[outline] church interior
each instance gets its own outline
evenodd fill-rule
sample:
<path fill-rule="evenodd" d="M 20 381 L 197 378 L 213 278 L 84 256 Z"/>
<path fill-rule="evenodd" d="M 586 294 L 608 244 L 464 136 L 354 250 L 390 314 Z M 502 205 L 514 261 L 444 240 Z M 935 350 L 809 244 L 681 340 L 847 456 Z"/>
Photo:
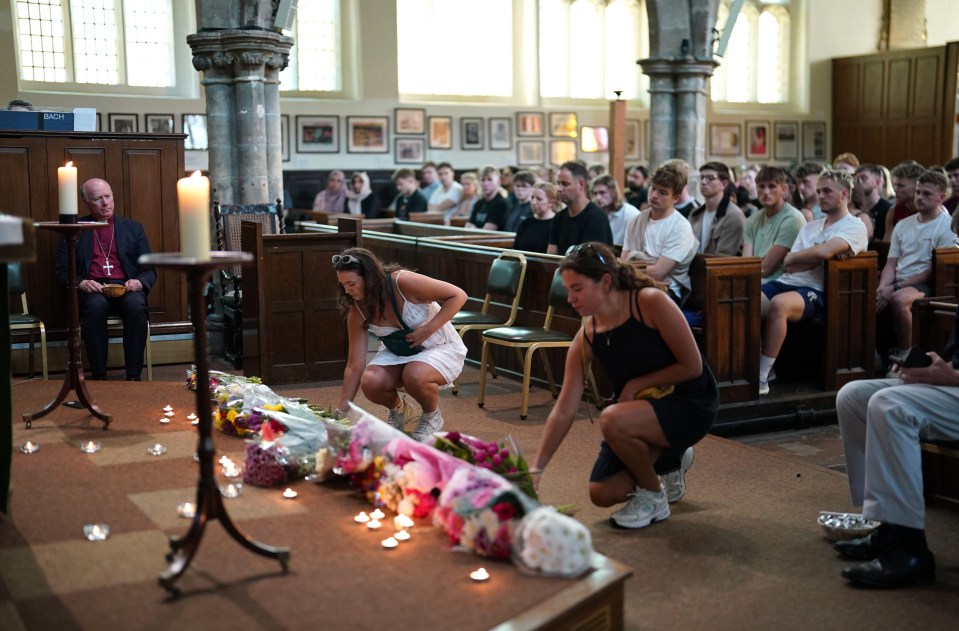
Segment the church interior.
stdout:
<path fill-rule="evenodd" d="M 567 351 L 586 321 L 563 296 L 553 303 L 565 253 L 517 250 L 514 232 L 431 211 L 404 213 L 403 172 L 448 167 L 458 182 L 494 170 L 554 184 L 570 160 L 609 173 L 622 199 L 630 200 L 629 174 L 679 159 L 688 166 L 688 195 L 708 207 L 708 165 L 726 165 L 734 189 L 749 174 L 832 168 L 846 155 L 865 165 L 959 173 L 959 0 L 9 0 L 0 8 L 0 80 L 0 245 L 9 305 L 0 332 L 0 436 L 0 629 L 171 628 L 374 628 L 385 623 L 418 629 L 826 628 L 866 624 L 880 628 L 953 628 L 959 618 L 959 441 L 950 435 L 919 438 L 925 537 L 935 557 L 935 580 L 899 589 L 871 590 L 843 579 L 848 562 L 832 545 L 853 536 L 823 524 L 829 513 L 856 516 L 836 397 L 849 384 L 888 376 L 896 329 L 876 314 L 891 237 L 822 264 L 825 314 L 814 322 L 792 322 L 771 377 L 763 363 L 766 273 L 759 255 L 690 254 L 691 291 L 682 311 L 718 390 L 716 419 L 682 469 L 684 496 L 651 528 L 621 529 L 592 493 L 594 466 L 615 381 L 594 362 L 590 376 Z M 538 500 L 519 500 L 521 511 L 554 506 L 587 543 L 589 568 L 570 577 L 523 567 L 521 543 L 534 536 L 519 521 L 499 559 L 478 557 L 435 513 L 418 513 L 404 540 L 387 543 L 398 509 L 371 475 L 343 470 L 338 417 L 356 346 L 340 303 L 345 292 L 338 256 L 354 247 L 458 289 L 493 325 L 455 326 L 466 350 L 462 372 L 438 391 L 446 431 L 487 440 L 526 462 L 518 475 L 537 484 Z M 87 296 L 75 264 L 121 266 L 121 223 L 143 237 L 152 277 L 122 271 L 118 293 L 143 293 L 141 354 L 129 354 L 123 314 L 114 311 L 102 331 L 104 358 L 90 357 Z M 932 352 L 948 346 L 959 299 L 959 239 L 930 249 L 931 269 L 911 310 L 911 344 Z M 252 451 L 294 434 L 296 412 L 323 421 L 309 453 L 309 476 L 289 474 L 280 485 L 255 482 Z M 534 460 L 571 365 L 584 373 L 583 399 L 548 468 Z M 318 202 L 337 176 L 349 195 L 359 172 L 380 204 L 374 215 Z M 493 326 L 543 333 L 554 348 L 494 344 Z M 91 245 L 106 234 L 98 214 L 90 180 L 107 185 L 114 251 Z M 356 381 L 354 404 L 380 420 L 393 412 Z M 236 422 L 265 400 L 282 412 L 251 431 Z M 388 512 L 380 531 L 356 522 L 374 507 Z M 493 272 L 511 265 L 518 277 L 506 291 Z M 350 458 L 369 414 L 351 428 Z M 377 340 L 371 328 L 365 361 L 375 361 Z M 74 188 L 64 195 L 64 169 L 71 168 Z M 206 187 L 189 203 L 190 179 Z M 959 175 L 942 198 L 959 198 Z M 384 458 L 366 448 L 363 468 Z M 427 502 L 447 501 L 438 485 Z M 324 457 L 337 475 L 321 473 Z M 754 192 L 751 212 L 764 212 Z"/>

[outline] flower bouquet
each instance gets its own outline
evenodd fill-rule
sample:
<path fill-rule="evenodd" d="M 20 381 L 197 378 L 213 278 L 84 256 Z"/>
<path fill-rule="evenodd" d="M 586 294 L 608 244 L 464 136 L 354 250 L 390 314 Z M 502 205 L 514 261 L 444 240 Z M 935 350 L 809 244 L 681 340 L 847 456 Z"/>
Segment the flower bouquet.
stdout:
<path fill-rule="evenodd" d="M 316 470 L 316 454 L 327 442 L 326 426 L 316 416 L 312 419 L 305 419 L 283 412 L 258 407 L 255 411 L 265 418 L 259 429 L 259 441 L 247 446 L 244 474 L 244 481 L 255 486 L 275 486 L 312 473 Z"/>
<path fill-rule="evenodd" d="M 453 543 L 482 556 L 498 559 L 509 559 L 512 553 L 513 534 L 521 518 L 536 505 L 501 477 L 485 469 L 465 466 L 457 470 L 450 479 L 441 493 L 433 516 L 434 524 L 443 528 Z"/>
<path fill-rule="evenodd" d="M 507 436 L 503 442 L 484 441 L 478 438 L 457 432 L 441 432 L 434 434 L 432 447 L 480 467 L 494 472 L 511 481 L 530 498 L 534 500 L 538 498 L 528 466 L 511 436 Z"/>
<path fill-rule="evenodd" d="M 590 568 L 593 554 L 590 532 L 582 523 L 549 507 L 540 506 L 527 513 L 513 533 L 513 559 L 516 564 L 526 571 L 572 578 L 581 574 Z"/>

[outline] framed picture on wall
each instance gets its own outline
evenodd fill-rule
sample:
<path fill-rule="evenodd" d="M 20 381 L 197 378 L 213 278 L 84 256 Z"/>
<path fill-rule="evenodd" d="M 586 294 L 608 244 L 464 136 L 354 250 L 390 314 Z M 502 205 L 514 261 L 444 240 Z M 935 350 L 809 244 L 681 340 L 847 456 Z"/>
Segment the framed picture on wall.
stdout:
<path fill-rule="evenodd" d="M 361 117 L 347 116 L 347 152 L 352 153 L 389 153 L 388 143 L 389 130 L 387 117 Z"/>
<path fill-rule="evenodd" d="M 425 133 L 426 113 L 426 109 L 402 108 L 395 108 L 394 113 L 395 134 L 421 135 Z"/>
<path fill-rule="evenodd" d="M 741 155 L 742 151 L 741 132 L 741 126 L 737 123 L 715 123 L 710 125 L 710 154 L 716 156 L 736 156 Z"/>
<path fill-rule="evenodd" d="M 320 116 L 298 115 L 296 119 L 296 149 L 298 153 L 339 153 L 339 116 L 332 115 L 328 116 Z"/>
<path fill-rule="evenodd" d="M 492 116 L 489 120 L 489 148 L 492 150 L 507 150 L 512 149 L 512 119 L 505 117 L 501 118 Z"/>
<path fill-rule="evenodd" d="M 520 112 L 516 114 L 517 120 L 517 137 L 542 137 L 544 134 L 544 113 Z"/>
<path fill-rule="evenodd" d="M 770 156 L 770 126 L 768 121 L 746 121 L 745 126 L 746 148 L 746 158 L 750 160 L 767 160 Z"/>
<path fill-rule="evenodd" d="M 423 164 L 425 157 L 425 150 L 426 140 L 423 138 L 395 138 L 395 162 L 399 164 Z"/>
<path fill-rule="evenodd" d="M 184 150 L 206 151 L 208 148 L 208 141 L 206 119 L 206 114 L 182 114 L 182 132 L 187 135 L 184 145 Z"/>
<path fill-rule="evenodd" d="M 778 161 L 790 161 L 799 159 L 799 126 L 798 122 L 792 121 L 776 121 L 774 124 L 774 137 L 775 141 L 774 150 L 774 158 Z"/>
<path fill-rule="evenodd" d="M 545 164 L 545 150 L 544 141 L 540 140 L 517 140 L 517 166 L 538 166 Z"/>
<path fill-rule="evenodd" d="M 608 128 L 603 126 L 582 126 L 580 132 L 580 150 L 584 153 L 588 153 L 607 152 L 609 148 L 609 139 Z"/>
<path fill-rule="evenodd" d="M 577 144 L 575 140 L 554 140 L 550 142 L 550 163 L 559 166 L 566 162 L 577 159 Z"/>
<path fill-rule="evenodd" d="M 447 150 L 452 149 L 453 145 L 452 136 L 452 117 L 448 116 L 431 116 L 429 119 L 429 149 L 443 149 Z"/>
<path fill-rule="evenodd" d="M 138 132 L 138 114 L 116 114 L 112 113 L 108 115 L 108 123 L 111 132 L 126 133 L 134 133 Z"/>
<path fill-rule="evenodd" d="M 578 134 L 578 118 L 576 114 L 571 112 L 554 112 L 549 114 L 549 119 L 550 135 L 554 137 L 559 137 L 576 138 Z"/>
<path fill-rule="evenodd" d="M 802 124 L 802 143 L 803 149 L 802 154 L 804 160 L 823 161 L 827 160 L 826 143 L 826 123 L 823 121 L 804 121 Z"/>
<path fill-rule="evenodd" d="M 624 158 L 627 160 L 639 160 L 641 157 L 641 124 L 639 120 L 626 120 L 625 124 L 624 133 L 625 144 L 624 149 Z"/>
<path fill-rule="evenodd" d="M 482 118 L 465 117 L 461 119 L 461 149 L 466 150 L 479 150 L 484 148 L 484 143 L 483 139 L 484 127 Z"/>
<path fill-rule="evenodd" d="M 174 133 L 174 118 L 173 114 L 145 114 L 145 131 L 148 133 Z"/>
<path fill-rule="evenodd" d="M 291 156 L 289 138 L 289 115 L 283 114 L 280 118 L 280 127 L 281 147 L 282 161 L 287 162 L 291 160 Z"/>

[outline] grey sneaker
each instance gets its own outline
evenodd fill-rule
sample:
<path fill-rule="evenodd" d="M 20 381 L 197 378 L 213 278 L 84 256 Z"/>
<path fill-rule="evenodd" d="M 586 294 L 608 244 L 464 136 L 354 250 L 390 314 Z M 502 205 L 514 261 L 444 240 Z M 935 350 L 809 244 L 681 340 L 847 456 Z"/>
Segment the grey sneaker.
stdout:
<path fill-rule="evenodd" d="M 679 469 L 664 474 L 660 476 L 660 481 L 669 503 L 673 503 L 679 501 L 685 495 L 686 487 L 684 476 L 687 471 L 691 468 L 694 458 L 694 452 L 691 446 L 684 451 L 681 461 L 681 465 Z"/>
<path fill-rule="evenodd" d="M 671 515 L 665 491 L 653 492 L 637 486 L 624 506 L 610 516 L 611 524 L 615 527 L 631 529 L 643 528 L 653 523 L 665 520 Z"/>
<path fill-rule="evenodd" d="M 414 410 L 413 406 L 405 396 L 401 395 L 401 408 L 389 410 L 388 424 L 402 432 L 406 424 L 410 421 L 413 416 Z"/>
<path fill-rule="evenodd" d="M 439 431 L 444 426 L 444 420 L 439 409 L 429 414 L 423 414 L 419 419 L 416 429 L 412 432 L 411 436 L 415 441 L 423 442 L 435 432 Z"/>

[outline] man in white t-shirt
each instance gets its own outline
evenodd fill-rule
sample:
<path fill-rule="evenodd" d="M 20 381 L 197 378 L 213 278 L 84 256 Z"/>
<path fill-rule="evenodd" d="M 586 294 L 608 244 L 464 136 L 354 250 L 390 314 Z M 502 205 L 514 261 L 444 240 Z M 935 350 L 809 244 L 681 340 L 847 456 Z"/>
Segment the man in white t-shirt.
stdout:
<path fill-rule="evenodd" d="M 659 167 L 653 175 L 648 191 L 649 208 L 630 221 L 625 232 L 621 260 L 628 261 L 632 259 L 643 260 L 647 263 L 646 272 L 657 280 L 668 284 L 670 297 L 681 307 L 691 291 L 689 267 L 698 249 L 698 244 L 688 220 L 674 209 L 674 203 L 679 199 L 688 181 L 688 165 L 680 160 L 670 160 Z"/>
<path fill-rule="evenodd" d="M 428 212 L 445 212 L 456 206 L 460 201 L 462 194 L 462 185 L 455 181 L 453 167 L 448 163 L 445 162 L 438 165 L 436 168 L 439 185 L 433 192 L 429 199 L 427 208 Z"/>
<path fill-rule="evenodd" d="M 847 207 L 854 183 L 853 177 L 842 170 L 826 170 L 821 173 L 817 182 L 817 193 L 824 218 L 807 223 L 800 231 L 792 248 L 783 261 L 786 272 L 776 280 L 761 284 L 764 325 L 760 363 L 760 396 L 769 394 L 768 376 L 785 340 L 788 323 L 808 319 L 822 319 L 825 307 L 823 297 L 825 261 L 835 258 L 845 259 L 866 249 L 868 242 L 866 228 L 862 221 L 850 214 Z"/>
<path fill-rule="evenodd" d="M 908 216 L 894 226 L 887 260 L 881 274 L 877 292 L 876 313 L 880 313 L 888 307 L 892 316 L 892 323 L 898 348 L 888 349 L 893 356 L 910 348 L 912 337 L 912 305 L 915 300 L 929 294 L 931 289 L 929 284 L 933 251 L 937 248 L 956 246 L 956 235 L 951 228 L 951 218 L 943 206 L 949 186 L 946 177 L 939 172 L 928 170 L 917 179 L 915 198 L 916 214 Z"/>

